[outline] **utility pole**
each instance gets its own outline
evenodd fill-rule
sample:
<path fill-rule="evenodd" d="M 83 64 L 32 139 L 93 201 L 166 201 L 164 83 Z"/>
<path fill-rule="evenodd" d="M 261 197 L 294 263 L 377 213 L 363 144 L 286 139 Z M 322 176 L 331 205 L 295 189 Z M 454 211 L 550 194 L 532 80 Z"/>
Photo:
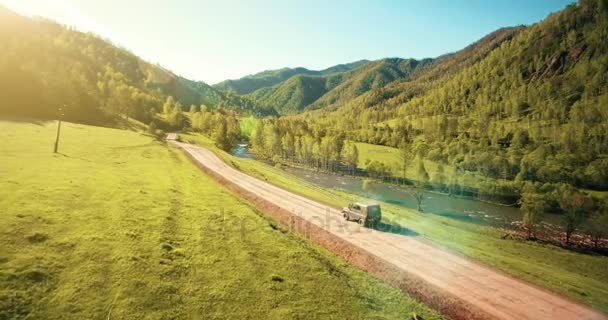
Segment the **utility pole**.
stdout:
<path fill-rule="evenodd" d="M 64 103 L 63 107 L 58 108 L 58 112 L 59 116 L 57 130 L 56 138 L 54 146 L 54 153 L 56 153 L 58 152 L 58 148 L 60 135 L 61 123 L 63 119 L 64 114 L 66 107 Z"/>

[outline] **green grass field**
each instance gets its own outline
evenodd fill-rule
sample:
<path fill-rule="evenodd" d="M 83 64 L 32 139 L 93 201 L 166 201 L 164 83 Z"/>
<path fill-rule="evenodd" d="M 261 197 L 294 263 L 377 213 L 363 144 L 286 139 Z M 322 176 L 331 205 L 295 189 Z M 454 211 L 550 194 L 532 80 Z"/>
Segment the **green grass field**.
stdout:
<path fill-rule="evenodd" d="M 0 319 L 244 319 L 328 319 L 404 319 L 415 312 L 427 319 L 442 318 L 438 314 L 385 284 L 352 267 L 325 250 L 286 232 L 198 170 L 179 150 L 137 132 L 64 123 L 59 155 L 51 153 L 56 123 L 28 123 L 0 122 L 1 133 L 0 152 L 0 205 L 3 209 L 0 215 Z"/>
<path fill-rule="evenodd" d="M 467 256 L 517 277 L 591 305 L 608 313 L 608 287 L 606 283 L 608 276 L 608 257 L 582 254 L 549 245 L 510 239 L 502 239 L 503 231 L 492 227 L 479 226 L 435 215 L 421 214 L 409 209 L 383 203 L 384 218 L 386 222 L 406 227 L 450 250 Z M 364 200 L 359 196 L 345 193 L 341 191 L 319 187 L 276 168 L 255 160 L 237 158 L 215 148 L 210 140 L 201 135 L 182 135 L 184 140 L 193 142 L 211 148 L 228 163 L 245 172 L 292 191 L 332 206 L 341 207 L 354 200 Z"/>
<path fill-rule="evenodd" d="M 391 170 L 391 175 L 401 178 L 403 175 L 399 149 L 391 147 L 358 142 L 356 143 L 359 153 L 358 167 L 365 170 L 371 161 L 378 161 L 388 166 Z M 455 167 L 451 165 L 443 164 L 444 177 L 448 181 L 455 177 L 460 185 L 471 187 L 478 187 L 484 182 L 492 182 L 495 184 L 502 180 L 484 176 L 478 173 L 468 172 L 461 174 L 457 173 Z M 438 163 L 428 160 L 424 160 L 425 168 L 431 178 L 435 177 L 438 167 Z M 415 180 L 420 179 L 417 170 L 417 166 L 413 165 L 408 165 L 406 172 L 406 179 Z M 599 199 L 608 199 L 608 191 L 584 190 L 587 193 Z"/>
<path fill-rule="evenodd" d="M 399 178 L 403 177 L 402 166 L 398 149 L 392 147 L 356 142 L 359 153 L 358 167 L 362 169 L 366 169 L 370 161 L 378 161 L 388 166 L 391 170 L 392 175 Z M 482 181 L 494 181 L 495 179 L 486 177 L 473 173 L 468 173 L 457 178 L 459 183 L 465 186 L 475 187 Z M 435 177 L 438 167 L 438 163 L 428 160 L 424 160 L 425 168 L 431 178 Z M 417 166 L 409 164 L 406 170 L 406 179 L 415 180 L 420 179 L 417 170 Z M 447 180 L 457 175 L 456 169 L 452 166 L 443 164 L 444 176 Z M 417 160 L 409 160 L 413 162 Z"/>

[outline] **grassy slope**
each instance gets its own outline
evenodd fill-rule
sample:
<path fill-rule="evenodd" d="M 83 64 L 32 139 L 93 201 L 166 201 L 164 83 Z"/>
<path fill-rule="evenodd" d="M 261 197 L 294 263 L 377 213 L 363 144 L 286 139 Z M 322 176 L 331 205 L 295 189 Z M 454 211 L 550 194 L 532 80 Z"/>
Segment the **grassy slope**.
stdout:
<path fill-rule="evenodd" d="M 356 142 L 359 153 L 358 167 L 362 169 L 366 169 L 369 162 L 374 161 L 378 161 L 387 165 L 391 170 L 391 174 L 396 177 L 403 177 L 402 166 L 400 158 L 400 151 L 396 148 L 385 146 Z M 471 187 L 475 187 L 484 181 L 494 181 L 497 179 L 481 176 L 480 174 L 469 172 L 458 175 L 454 166 L 443 164 L 444 176 L 445 181 L 451 181 L 450 179 L 454 177 L 458 177 L 457 181 L 463 186 Z M 420 177 L 417 171 L 417 166 L 411 164 L 418 160 L 412 159 L 406 169 L 406 178 L 412 180 L 418 180 Z M 438 166 L 437 162 L 429 160 L 424 160 L 425 168 L 432 182 L 436 174 Z"/>
<path fill-rule="evenodd" d="M 366 169 L 370 161 L 378 161 L 389 166 L 392 175 L 396 177 L 402 177 L 402 166 L 400 158 L 400 151 L 396 148 L 387 146 L 356 142 L 359 153 L 359 158 L 357 168 Z M 443 164 L 444 176 L 447 182 L 451 178 L 457 176 L 459 184 L 469 187 L 475 187 L 485 181 L 487 182 L 492 181 L 496 182 L 501 180 L 483 176 L 480 173 L 468 172 L 459 176 L 454 166 L 447 164 Z M 417 170 L 417 166 L 410 164 L 417 160 L 411 160 L 406 170 L 406 178 L 413 180 L 420 179 Z M 429 160 L 424 160 L 425 168 L 431 178 L 435 177 L 439 163 Z M 602 199 L 608 199 L 608 191 L 583 190 L 593 196 Z"/>
<path fill-rule="evenodd" d="M 419 214 L 412 210 L 384 203 L 385 222 L 404 226 L 437 243 L 455 252 L 460 253 L 510 274 L 593 306 L 608 313 L 608 288 L 605 283 L 608 278 L 608 257 L 585 255 L 548 245 L 500 238 L 504 234 L 496 228 L 478 226 L 434 215 Z M 347 194 L 337 190 L 324 189 L 268 165 L 254 160 L 236 158 L 215 149 L 217 154 L 236 167 L 247 173 L 261 178 L 280 186 L 332 206 L 341 206 L 361 197 L 351 194 Z M 183 135 L 184 140 L 189 140 L 205 146 L 213 148 L 213 144 L 206 138 L 198 135 Z"/>
<path fill-rule="evenodd" d="M 0 178 L 0 251 L 0 318 L 60 319 L 69 313 L 72 318 L 89 319 L 111 318 L 152 319 L 183 318 L 329 318 L 404 318 L 413 311 L 424 315 L 425 319 L 439 318 L 437 314 L 350 266 L 324 250 L 273 227 L 271 222 L 258 215 L 252 207 L 238 199 L 198 170 L 178 150 L 133 132 L 64 123 L 59 156 L 51 153 L 55 123 L 43 124 L 0 122 Z"/>

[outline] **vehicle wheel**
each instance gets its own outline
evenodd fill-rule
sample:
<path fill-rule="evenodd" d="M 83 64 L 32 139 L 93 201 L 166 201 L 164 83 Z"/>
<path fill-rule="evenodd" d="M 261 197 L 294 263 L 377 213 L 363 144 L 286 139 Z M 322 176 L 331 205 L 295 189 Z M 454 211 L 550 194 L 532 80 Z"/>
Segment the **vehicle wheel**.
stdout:
<path fill-rule="evenodd" d="M 359 219 L 358 222 L 361 226 L 364 226 L 365 222 L 365 220 L 363 219 Z"/>
<path fill-rule="evenodd" d="M 348 221 L 348 216 L 345 212 L 343 215 L 344 219 Z"/>

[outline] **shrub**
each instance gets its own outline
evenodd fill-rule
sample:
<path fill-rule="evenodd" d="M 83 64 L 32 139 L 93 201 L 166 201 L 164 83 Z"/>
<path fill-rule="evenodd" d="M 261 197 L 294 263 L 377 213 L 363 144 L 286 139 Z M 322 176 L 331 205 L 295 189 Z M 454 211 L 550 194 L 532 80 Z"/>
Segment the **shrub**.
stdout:
<path fill-rule="evenodd" d="M 272 158 L 272 162 L 279 164 L 281 161 L 281 159 L 279 155 L 274 155 Z"/>
<path fill-rule="evenodd" d="M 155 134 L 154 134 L 157 140 L 164 140 L 164 139 L 166 135 L 164 131 L 159 129 L 155 131 Z"/>
<path fill-rule="evenodd" d="M 148 133 L 152 135 L 155 135 L 157 130 L 157 126 L 155 122 L 153 121 L 148 125 L 147 132 Z"/>

